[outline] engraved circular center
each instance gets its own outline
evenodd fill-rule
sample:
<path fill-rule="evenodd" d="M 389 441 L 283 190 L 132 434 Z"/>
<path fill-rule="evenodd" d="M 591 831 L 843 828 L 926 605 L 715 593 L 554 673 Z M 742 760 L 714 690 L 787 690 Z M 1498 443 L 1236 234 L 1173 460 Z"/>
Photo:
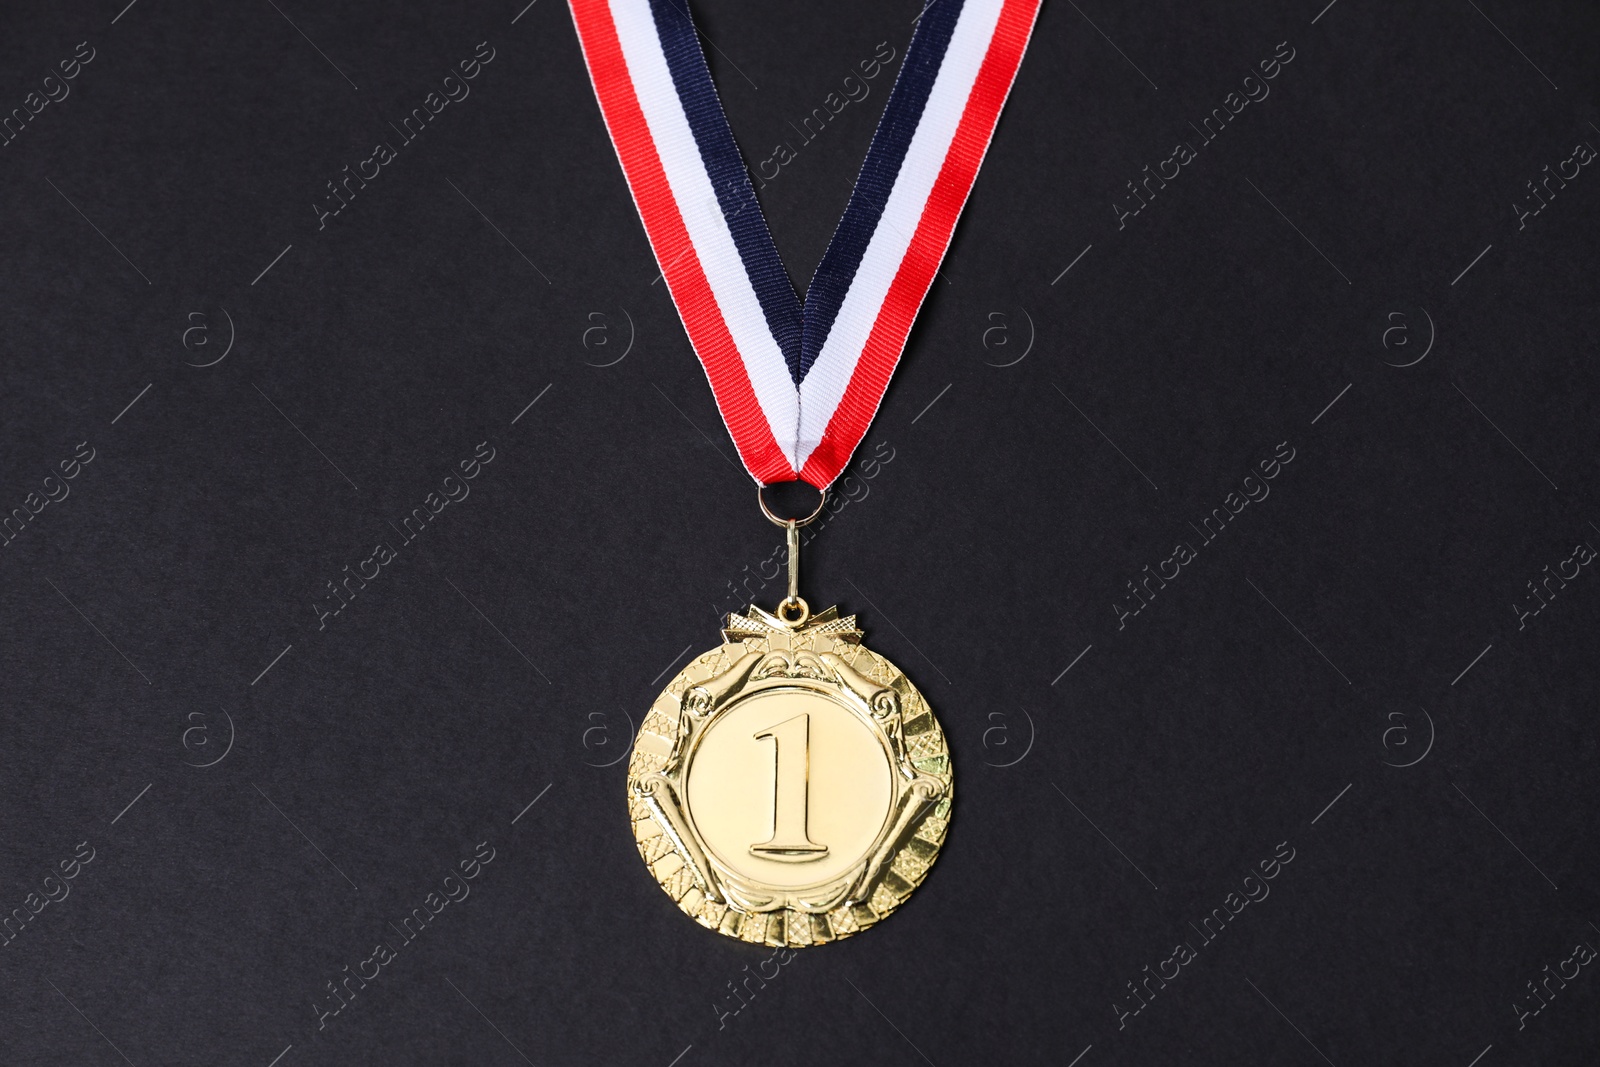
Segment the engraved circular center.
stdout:
<path fill-rule="evenodd" d="M 893 796 L 893 768 L 876 730 L 848 705 L 812 690 L 787 686 L 757 691 L 737 700 L 710 725 L 700 739 L 687 772 L 686 808 L 703 841 L 721 863 L 749 879 L 783 889 L 819 884 L 840 875 L 865 858 L 888 820 Z"/>

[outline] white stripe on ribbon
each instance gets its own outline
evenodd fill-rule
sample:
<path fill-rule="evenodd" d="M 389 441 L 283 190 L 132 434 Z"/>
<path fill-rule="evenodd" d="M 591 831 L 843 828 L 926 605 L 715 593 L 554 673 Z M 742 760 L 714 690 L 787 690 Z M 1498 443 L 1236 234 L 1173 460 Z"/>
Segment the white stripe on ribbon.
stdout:
<path fill-rule="evenodd" d="M 722 315 L 740 355 L 753 390 L 776 440 L 787 455 L 794 459 L 799 397 L 782 353 L 771 332 L 720 207 L 666 61 L 648 0 L 610 0 L 610 9 L 635 92 L 680 213 Z"/>
<path fill-rule="evenodd" d="M 933 86 L 882 215 L 822 349 L 800 386 L 799 440 L 794 442 L 795 466 L 799 471 L 821 440 L 847 388 L 890 288 L 899 270 L 958 127 L 1003 6 L 1003 0 L 966 0 Z M 778 437 L 788 448 L 789 438 Z"/>

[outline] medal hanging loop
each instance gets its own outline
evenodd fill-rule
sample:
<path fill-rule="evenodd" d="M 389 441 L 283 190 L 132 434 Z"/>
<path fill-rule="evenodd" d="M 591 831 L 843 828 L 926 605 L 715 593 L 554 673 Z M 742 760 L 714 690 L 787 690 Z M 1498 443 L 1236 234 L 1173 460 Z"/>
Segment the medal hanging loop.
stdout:
<path fill-rule="evenodd" d="M 791 518 L 785 523 L 788 557 L 788 595 L 778 606 L 776 613 L 780 620 L 792 628 L 800 628 L 809 619 L 810 610 L 806 601 L 798 595 L 799 585 L 799 524 Z"/>
<path fill-rule="evenodd" d="M 758 499 L 762 512 L 772 523 L 785 529 L 788 559 L 788 592 L 786 597 L 778 606 L 775 613 L 784 624 L 795 629 L 802 627 L 810 618 L 810 609 L 805 600 L 799 596 L 799 558 L 800 550 L 799 529 L 813 521 L 821 515 L 826 502 L 826 491 L 822 492 L 817 506 L 811 514 L 799 519 L 779 519 L 768 507 L 762 494 L 758 488 Z"/>

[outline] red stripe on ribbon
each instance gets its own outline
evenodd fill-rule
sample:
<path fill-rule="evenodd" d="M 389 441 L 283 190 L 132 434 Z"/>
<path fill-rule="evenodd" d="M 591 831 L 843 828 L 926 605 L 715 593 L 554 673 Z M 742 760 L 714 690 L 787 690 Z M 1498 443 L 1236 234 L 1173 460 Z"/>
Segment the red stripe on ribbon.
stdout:
<path fill-rule="evenodd" d="M 1023 56 L 1039 6 L 1039 0 L 1008 0 L 1002 11 L 954 137 L 907 250 L 844 393 L 821 440 L 805 464 L 799 476 L 812 485 L 825 488 L 839 476 L 865 434 L 881 402 L 913 322 L 951 240 L 955 225 L 973 184 Z"/>
<path fill-rule="evenodd" d="M 650 242 L 695 351 L 711 385 L 719 410 L 748 471 L 761 484 L 795 479 L 794 468 L 774 436 L 753 389 L 746 368 L 724 320 L 678 208 L 633 85 L 606 0 L 571 0 L 570 6 L 596 96 Z"/>

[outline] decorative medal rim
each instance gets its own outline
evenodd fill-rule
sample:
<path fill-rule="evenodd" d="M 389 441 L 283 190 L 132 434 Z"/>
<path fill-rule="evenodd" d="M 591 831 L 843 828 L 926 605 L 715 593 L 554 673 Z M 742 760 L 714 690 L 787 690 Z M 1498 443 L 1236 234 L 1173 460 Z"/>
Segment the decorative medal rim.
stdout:
<path fill-rule="evenodd" d="M 698 923 L 731 937 L 775 946 L 804 947 L 850 936 L 890 915 L 926 877 L 947 835 L 953 799 L 953 770 L 946 738 L 932 707 L 897 665 L 863 645 L 853 616 L 843 617 L 832 607 L 796 626 L 754 606 L 745 615 L 729 614 L 722 645 L 696 656 L 662 689 L 640 726 L 628 767 L 629 806 L 637 849 L 663 890 Z M 889 812 L 866 854 L 842 872 L 811 886 L 771 886 L 731 869 L 702 839 L 686 803 L 688 772 L 698 745 L 713 723 L 751 696 L 789 686 L 841 703 L 872 731 L 887 755 L 893 787 Z"/>

